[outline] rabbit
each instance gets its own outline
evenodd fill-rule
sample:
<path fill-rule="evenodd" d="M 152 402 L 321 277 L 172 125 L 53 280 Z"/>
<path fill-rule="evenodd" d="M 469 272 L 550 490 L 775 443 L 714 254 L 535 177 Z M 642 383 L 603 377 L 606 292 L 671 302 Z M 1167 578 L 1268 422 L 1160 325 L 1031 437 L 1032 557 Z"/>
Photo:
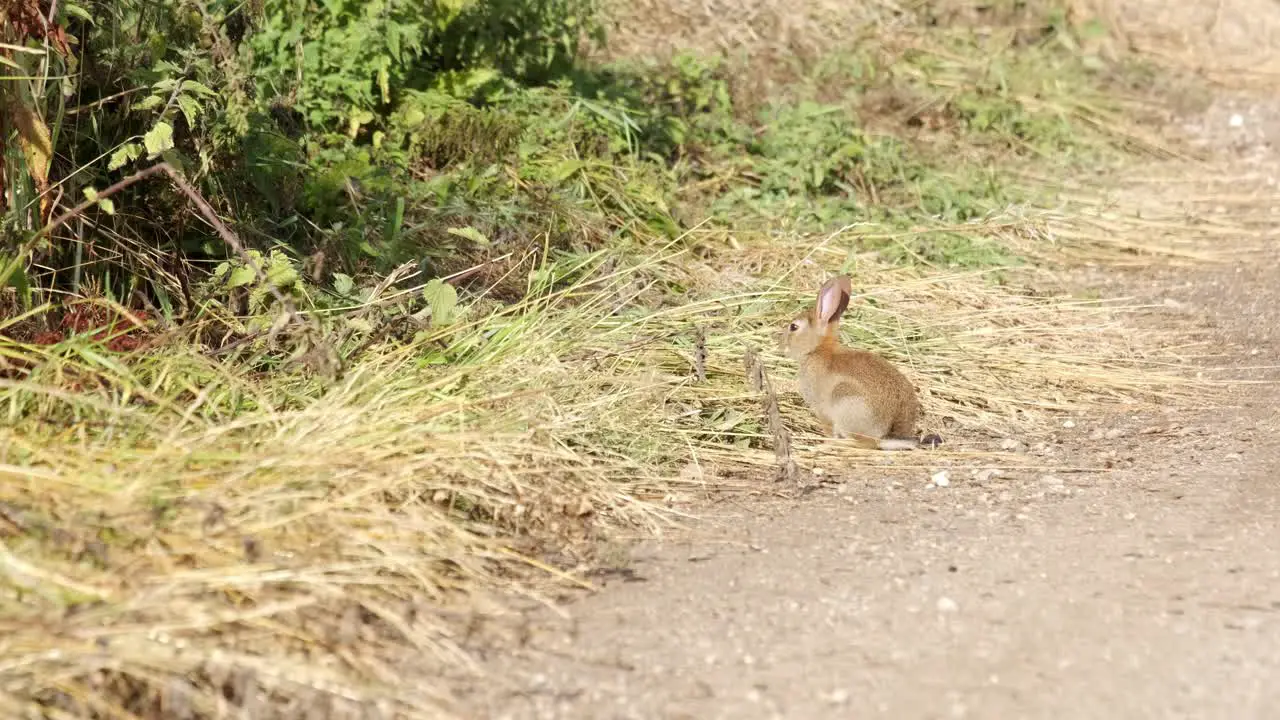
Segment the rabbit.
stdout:
<path fill-rule="evenodd" d="M 905 450 L 941 444 L 941 437 L 931 435 L 922 441 L 916 439 L 916 427 L 921 411 L 915 389 L 906 377 L 886 360 L 870 352 L 845 348 L 838 341 L 839 322 L 850 300 L 851 284 L 847 276 L 830 278 L 819 290 L 816 307 L 792 320 L 782 336 L 786 354 L 799 363 L 798 384 L 801 395 L 826 429 L 837 438 L 854 437 L 860 447 L 884 450 Z"/>

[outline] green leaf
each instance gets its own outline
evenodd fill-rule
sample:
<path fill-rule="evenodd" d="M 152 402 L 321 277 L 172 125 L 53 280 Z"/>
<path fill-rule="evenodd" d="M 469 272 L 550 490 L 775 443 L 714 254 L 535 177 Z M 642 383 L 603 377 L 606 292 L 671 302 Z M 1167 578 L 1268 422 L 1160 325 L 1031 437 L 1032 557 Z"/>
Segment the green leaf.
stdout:
<path fill-rule="evenodd" d="M 406 204 L 404 196 L 399 196 L 396 201 L 395 208 L 391 216 L 388 220 L 388 226 L 385 233 L 385 241 L 388 245 L 397 243 L 401 234 Z"/>
<path fill-rule="evenodd" d="M 464 238 L 479 246 L 487 246 L 491 244 L 490 239 L 472 226 L 458 228 L 450 228 L 446 231 L 452 235 Z"/>
<path fill-rule="evenodd" d="M 148 96 L 133 106 L 132 109 L 139 111 L 153 109 L 163 104 L 164 100 L 161 96 L 153 94 Z"/>
<path fill-rule="evenodd" d="M 340 296 L 349 297 L 354 287 L 354 281 L 350 276 L 343 273 L 334 273 L 334 289 Z"/>
<path fill-rule="evenodd" d="M 456 289 L 439 278 L 434 278 L 423 287 L 423 297 L 430 307 L 433 324 L 445 325 L 451 323 L 457 304 L 457 294 Z"/>
<path fill-rule="evenodd" d="M 83 193 L 86 199 L 90 201 L 96 201 L 98 197 L 98 194 L 95 188 L 91 187 L 86 187 L 83 189 Z"/>
<path fill-rule="evenodd" d="M 154 157 L 165 151 L 174 148 L 173 135 L 173 128 L 168 122 L 160 121 L 145 135 L 143 140 L 150 158 Z"/>
<path fill-rule="evenodd" d="M 566 181 L 585 167 L 585 163 L 575 159 L 565 159 L 555 164 L 551 170 L 551 174 L 553 182 L 558 184 Z"/>
<path fill-rule="evenodd" d="M 108 164 L 108 171 L 114 171 L 135 160 L 141 155 L 142 147 L 136 143 L 127 143 L 119 148 L 112 155 Z"/>
<path fill-rule="evenodd" d="M 114 202 L 109 198 L 103 198 L 97 201 L 97 206 L 109 215 L 114 215 Z"/>
<path fill-rule="evenodd" d="M 293 287 L 300 280 L 300 276 L 290 258 L 285 253 L 272 249 L 265 271 L 268 282 L 275 287 L 283 289 Z"/>
<path fill-rule="evenodd" d="M 246 265 L 241 265 L 233 268 L 230 272 L 226 286 L 228 289 L 247 285 L 255 280 L 255 275 L 254 270 L 250 267 Z"/>
<path fill-rule="evenodd" d="M 345 324 L 352 329 L 367 334 L 372 333 L 374 329 L 372 323 L 366 319 L 357 317 L 350 317 L 345 319 Z"/>
<path fill-rule="evenodd" d="M 12 266 L 12 271 L 3 285 L 14 287 L 19 294 L 23 298 L 24 304 L 30 305 L 31 290 L 25 269 L 25 264 L 17 257 L 11 259 L 4 255 L 0 255 L 0 268 L 7 268 Z"/>
<path fill-rule="evenodd" d="M 375 118 L 372 112 L 365 109 L 358 109 L 351 114 L 349 118 L 348 129 L 348 135 L 353 138 L 358 134 L 359 130 L 362 126 L 372 122 Z"/>
<path fill-rule="evenodd" d="M 183 175 L 187 174 L 186 163 L 182 154 L 175 149 L 172 148 L 161 153 L 160 156 L 162 160 L 169 163 L 179 174 Z"/>
<path fill-rule="evenodd" d="M 177 97 L 177 102 L 186 120 L 188 127 L 194 127 L 196 119 L 202 111 L 200 104 L 192 97 L 188 95 L 181 95 Z"/>
<path fill-rule="evenodd" d="M 64 3 L 63 6 L 67 14 L 74 16 L 92 25 L 96 25 L 93 17 L 89 11 L 77 4 L 71 3 Z"/>
<path fill-rule="evenodd" d="M 183 91 L 190 90 L 207 97 L 215 97 L 217 93 L 205 85 L 197 81 L 191 80 L 185 80 L 182 85 Z"/>

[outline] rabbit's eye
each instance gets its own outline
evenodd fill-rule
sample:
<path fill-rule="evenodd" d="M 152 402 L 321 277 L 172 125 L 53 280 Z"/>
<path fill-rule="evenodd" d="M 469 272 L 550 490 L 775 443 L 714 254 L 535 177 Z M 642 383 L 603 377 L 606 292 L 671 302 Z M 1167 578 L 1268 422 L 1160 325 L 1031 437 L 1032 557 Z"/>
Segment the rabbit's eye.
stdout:
<path fill-rule="evenodd" d="M 794 322 L 790 324 L 790 331 L 792 332 L 796 332 L 799 328 L 797 323 Z"/>

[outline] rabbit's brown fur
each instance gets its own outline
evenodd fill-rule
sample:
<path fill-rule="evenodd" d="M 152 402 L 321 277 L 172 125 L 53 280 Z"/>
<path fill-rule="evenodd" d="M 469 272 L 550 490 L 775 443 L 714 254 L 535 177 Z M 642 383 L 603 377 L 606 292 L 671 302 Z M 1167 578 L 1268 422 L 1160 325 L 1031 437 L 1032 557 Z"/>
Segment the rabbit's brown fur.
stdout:
<path fill-rule="evenodd" d="M 921 409 L 915 390 L 907 378 L 886 360 L 870 352 L 842 347 L 838 340 L 839 321 L 848 303 L 851 290 L 849 278 L 841 276 L 827 281 L 819 292 L 818 301 L 813 309 L 795 318 L 784 332 L 783 344 L 789 355 L 799 363 L 798 385 L 802 396 L 821 422 L 837 438 L 855 437 L 861 445 L 882 450 L 917 448 L 916 429 Z M 941 441 L 930 437 L 934 444 Z"/>

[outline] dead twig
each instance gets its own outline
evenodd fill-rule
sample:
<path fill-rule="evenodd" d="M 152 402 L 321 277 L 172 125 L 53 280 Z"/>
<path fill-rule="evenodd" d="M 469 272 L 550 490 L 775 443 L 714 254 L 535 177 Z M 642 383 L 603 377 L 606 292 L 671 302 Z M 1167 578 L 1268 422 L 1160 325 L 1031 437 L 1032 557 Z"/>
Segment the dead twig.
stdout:
<path fill-rule="evenodd" d="M 775 454 L 777 471 L 777 479 L 792 481 L 796 479 L 799 469 L 793 458 L 789 431 L 782 422 L 777 397 L 770 382 L 763 364 L 755 348 L 748 348 L 743 356 L 748 382 L 754 391 L 763 393 L 762 400 L 768 428 Z"/>

